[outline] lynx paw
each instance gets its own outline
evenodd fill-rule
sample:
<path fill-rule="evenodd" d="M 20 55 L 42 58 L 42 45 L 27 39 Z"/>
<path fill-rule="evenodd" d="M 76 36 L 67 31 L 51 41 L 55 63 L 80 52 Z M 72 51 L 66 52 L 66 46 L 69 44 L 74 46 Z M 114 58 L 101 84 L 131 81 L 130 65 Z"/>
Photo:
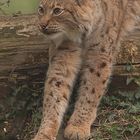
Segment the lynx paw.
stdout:
<path fill-rule="evenodd" d="M 57 140 L 55 139 L 57 138 L 53 137 L 43 134 L 37 134 L 34 139 L 31 140 Z"/>
<path fill-rule="evenodd" d="M 79 127 L 80 126 L 75 126 L 71 124 L 69 124 L 66 128 L 64 133 L 64 137 L 68 139 L 69 140 L 87 140 L 90 135 L 90 126 L 86 126 L 82 125 Z"/>

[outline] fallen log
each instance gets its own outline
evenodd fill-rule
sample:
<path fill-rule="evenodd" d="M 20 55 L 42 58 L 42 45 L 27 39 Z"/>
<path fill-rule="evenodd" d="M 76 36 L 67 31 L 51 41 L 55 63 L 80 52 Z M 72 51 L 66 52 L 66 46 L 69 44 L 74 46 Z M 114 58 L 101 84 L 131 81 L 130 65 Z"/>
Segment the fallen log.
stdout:
<path fill-rule="evenodd" d="M 36 16 L 32 15 L 27 15 L 29 16 L 9 17 L 0 16 L 0 84 L 6 81 L 13 80 L 20 80 L 20 81 L 28 79 L 33 76 L 34 77 L 41 75 L 45 76 L 45 71 L 47 70 L 48 64 L 48 49 L 51 44 L 47 41 L 45 37 L 38 31 L 37 24 L 37 20 Z M 113 75 L 140 75 L 140 46 L 138 41 L 134 39 L 130 39 L 122 43 L 121 51 L 120 52 L 116 63 L 114 66 L 114 70 Z"/>

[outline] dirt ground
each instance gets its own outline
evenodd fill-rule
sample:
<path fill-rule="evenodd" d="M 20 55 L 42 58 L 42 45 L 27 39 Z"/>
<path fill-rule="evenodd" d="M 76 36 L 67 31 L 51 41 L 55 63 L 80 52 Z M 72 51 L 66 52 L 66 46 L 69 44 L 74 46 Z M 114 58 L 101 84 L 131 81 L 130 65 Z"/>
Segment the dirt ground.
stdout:
<path fill-rule="evenodd" d="M 97 118 L 92 127 L 92 136 L 91 140 L 140 140 L 140 87 L 134 81 L 128 85 L 126 83 L 126 79 L 115 78 L 110 86 L 111 87 L 108 92 L 106 96 L 104 96 L 99 107 L 98 114 Z M 43 83 L 31 84 L 27 85 L 27 84 L 23 83 L 21 84 L 3 88 L 0 93 L 0 140 L 30 140 L 36 133 L 39 126 L 42 115 Z M 64 140 L 63 135 L 63 131 L 69 118 L 74 106 L 74 95 L 70 104 L 69 110 L 64 117 L 63 125 L 58 134 L 57 140 Z"/>

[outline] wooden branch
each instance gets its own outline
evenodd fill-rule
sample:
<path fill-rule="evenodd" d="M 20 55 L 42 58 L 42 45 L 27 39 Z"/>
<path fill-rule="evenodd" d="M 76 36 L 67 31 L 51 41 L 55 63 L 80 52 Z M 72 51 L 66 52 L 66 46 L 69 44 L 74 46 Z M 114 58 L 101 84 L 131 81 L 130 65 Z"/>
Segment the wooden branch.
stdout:
<path fill-rule="evenodd" d="M 10 17 L 0 17 L 0 84 L 2 80 L 3 81 L 11 79 L 22 80 L 26 79 L 27 77 L 40 75 L 42 73 L 44 76 L 48 65 L 48 48 L 52 45 L 46 40 L 45 36 L 38 31 L 37 24 L 37 18 L 33 15 L 28 15 L 30 16 Z M 117 63 L 114 67 L 114 75 L 130 75 L 128 74 L 139 75 L 140 73 L 140 48 L 138 44 L 137 46 L 138 41 L 130 40 L 122 43 L 121 55 L 118 56 Z M 133 71 L 129 72 L 128 70 L 132 70 L 126 66 L 127 63 L 131 63 L 133 68 Z"/>

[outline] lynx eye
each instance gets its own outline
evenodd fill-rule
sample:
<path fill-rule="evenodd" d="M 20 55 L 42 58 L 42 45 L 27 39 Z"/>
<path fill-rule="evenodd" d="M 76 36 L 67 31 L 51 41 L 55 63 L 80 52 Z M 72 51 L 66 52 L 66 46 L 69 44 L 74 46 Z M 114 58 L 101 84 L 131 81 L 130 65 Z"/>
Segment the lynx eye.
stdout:
<path fill-rule="evenodd" d="M 39 15 L 43 15 L 45 11 L 44 12 L 44 8 L 41 4 L 38 8 L 38 13 Z"/>
<path fill-rule="evenodd" d="M 57 16 L 61 14 L 63 11 L 63 9 L 56 7 L 58 8 L 54 8 L 53 13 L 53 14 Z"/>

